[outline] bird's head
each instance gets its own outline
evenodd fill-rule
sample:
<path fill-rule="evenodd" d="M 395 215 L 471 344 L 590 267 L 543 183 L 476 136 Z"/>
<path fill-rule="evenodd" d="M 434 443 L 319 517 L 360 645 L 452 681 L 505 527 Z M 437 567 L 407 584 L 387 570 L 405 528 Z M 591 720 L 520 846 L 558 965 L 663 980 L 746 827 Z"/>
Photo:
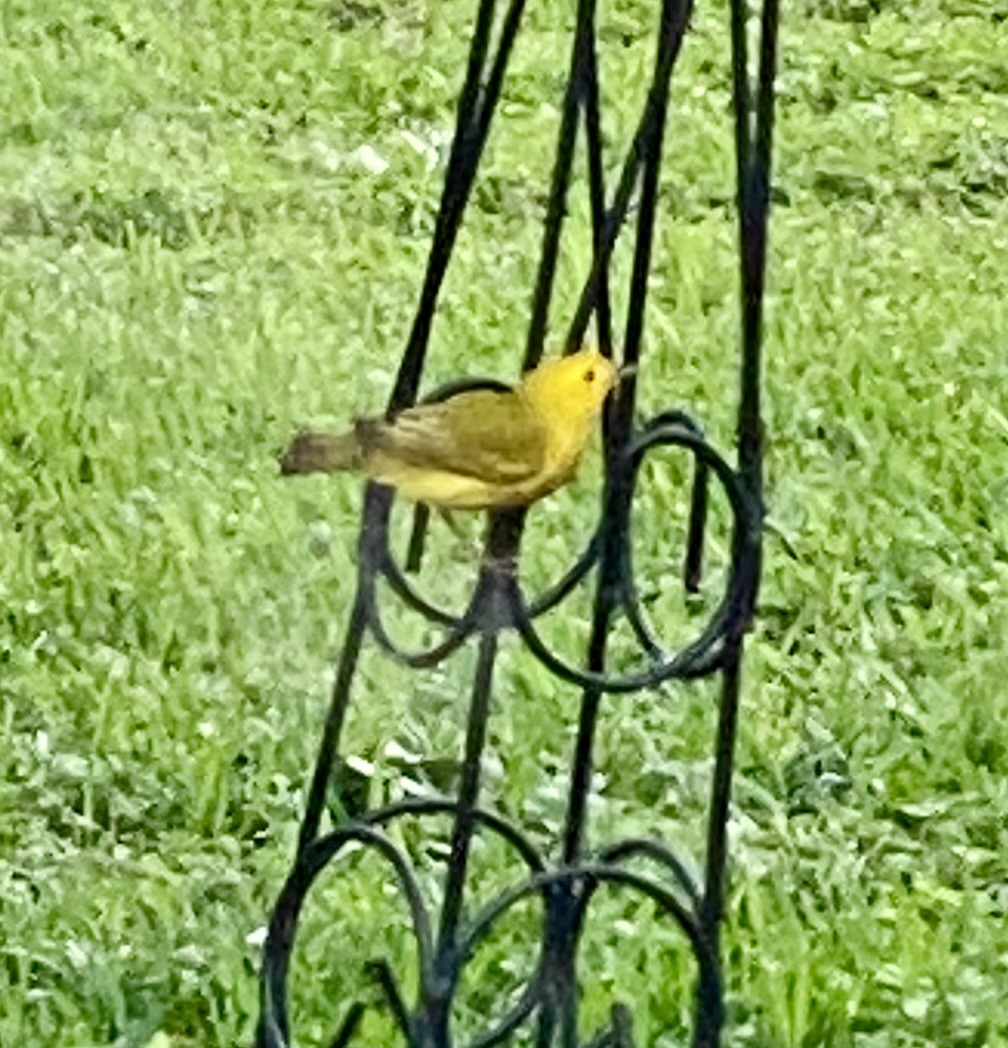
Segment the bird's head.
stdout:
<path fill-rule="evenodd" d="M 548 415 L 561 414 L 573 420 L 591 421 L 599 414 L 606 397 L 618 381 L 618 371 L 613 362 L 594 349 L 583 349 L 575 353 L 545 362 L 525 376 L 523 384 L 526 394 L 537 409 Z"/>

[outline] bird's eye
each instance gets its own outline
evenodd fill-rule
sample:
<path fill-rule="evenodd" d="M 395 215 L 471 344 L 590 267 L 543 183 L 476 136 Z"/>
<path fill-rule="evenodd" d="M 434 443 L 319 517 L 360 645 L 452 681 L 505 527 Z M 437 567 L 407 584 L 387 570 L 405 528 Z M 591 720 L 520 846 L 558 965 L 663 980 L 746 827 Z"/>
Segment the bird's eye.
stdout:
<path fill-rule="evenodd" d="M 595 373 L 594 369 L 589 369 L 584 375 L 585 382 L 592 383 L 595 379 Z"/>

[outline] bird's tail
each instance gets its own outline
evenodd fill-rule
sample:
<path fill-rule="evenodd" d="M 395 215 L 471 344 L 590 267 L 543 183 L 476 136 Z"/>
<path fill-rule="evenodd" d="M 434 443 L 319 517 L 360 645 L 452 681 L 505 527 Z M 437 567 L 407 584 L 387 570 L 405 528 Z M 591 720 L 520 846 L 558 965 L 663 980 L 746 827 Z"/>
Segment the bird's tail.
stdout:
<path fill-rule="evenodd" d="M 303 431 L 295 436 L 280 461 L 282 475 L 356 470 L 361 468 L 361 453 L 359 444 L 353 431 L 342 434 L 334 434 L 315 431 Z"/>

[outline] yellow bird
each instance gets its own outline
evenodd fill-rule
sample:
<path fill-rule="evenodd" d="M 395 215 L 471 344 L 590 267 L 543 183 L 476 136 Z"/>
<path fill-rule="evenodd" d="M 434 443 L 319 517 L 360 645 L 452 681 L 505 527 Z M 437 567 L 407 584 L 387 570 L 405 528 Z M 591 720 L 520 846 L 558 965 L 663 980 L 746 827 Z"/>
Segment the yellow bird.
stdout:
<path fill-rule="evenodd" d="M 341 435 L 310 431 L 297 434 L 281 461 L 282 474 L 347 471 L 362 473 L 378 483 L 396 488 L 405 497 L 447 510 L 500 508 L 528 505 L 571 481 L 606 398 L 619 376 L 613 363 L 594 349 L 585 350 L 546 362 L 525 375 L 517 387 L 505 391 L 472 390 L 438 403 L 423 404 L 403 410 L 392 418 L 368 417 L 358 419 L 351 430 Z"/>

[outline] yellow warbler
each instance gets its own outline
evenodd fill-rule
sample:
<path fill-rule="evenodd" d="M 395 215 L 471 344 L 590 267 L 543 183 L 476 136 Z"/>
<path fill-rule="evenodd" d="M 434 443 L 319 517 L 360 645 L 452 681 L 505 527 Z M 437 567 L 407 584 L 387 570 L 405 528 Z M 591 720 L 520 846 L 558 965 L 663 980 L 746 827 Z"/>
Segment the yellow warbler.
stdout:
<path fill-rule="evenodd" d="M 374 417 L 359 418 L 350 431 L 340 435 L 308 431 L 296 436 L 280 462 L 283 474 L 344 471 L 361 472 L 376 482 L 396 488 L 408 498 L 444 509 L 480 509 L 528 505 L 571 480 L 606 397 L 618 379 L 614 364 L 595 350 L 586 349 L 545 363 L 525 375 L 516 387 L 507 391 L 471 390 L 441 402 L 407 408 L 392 418 Z"/>

